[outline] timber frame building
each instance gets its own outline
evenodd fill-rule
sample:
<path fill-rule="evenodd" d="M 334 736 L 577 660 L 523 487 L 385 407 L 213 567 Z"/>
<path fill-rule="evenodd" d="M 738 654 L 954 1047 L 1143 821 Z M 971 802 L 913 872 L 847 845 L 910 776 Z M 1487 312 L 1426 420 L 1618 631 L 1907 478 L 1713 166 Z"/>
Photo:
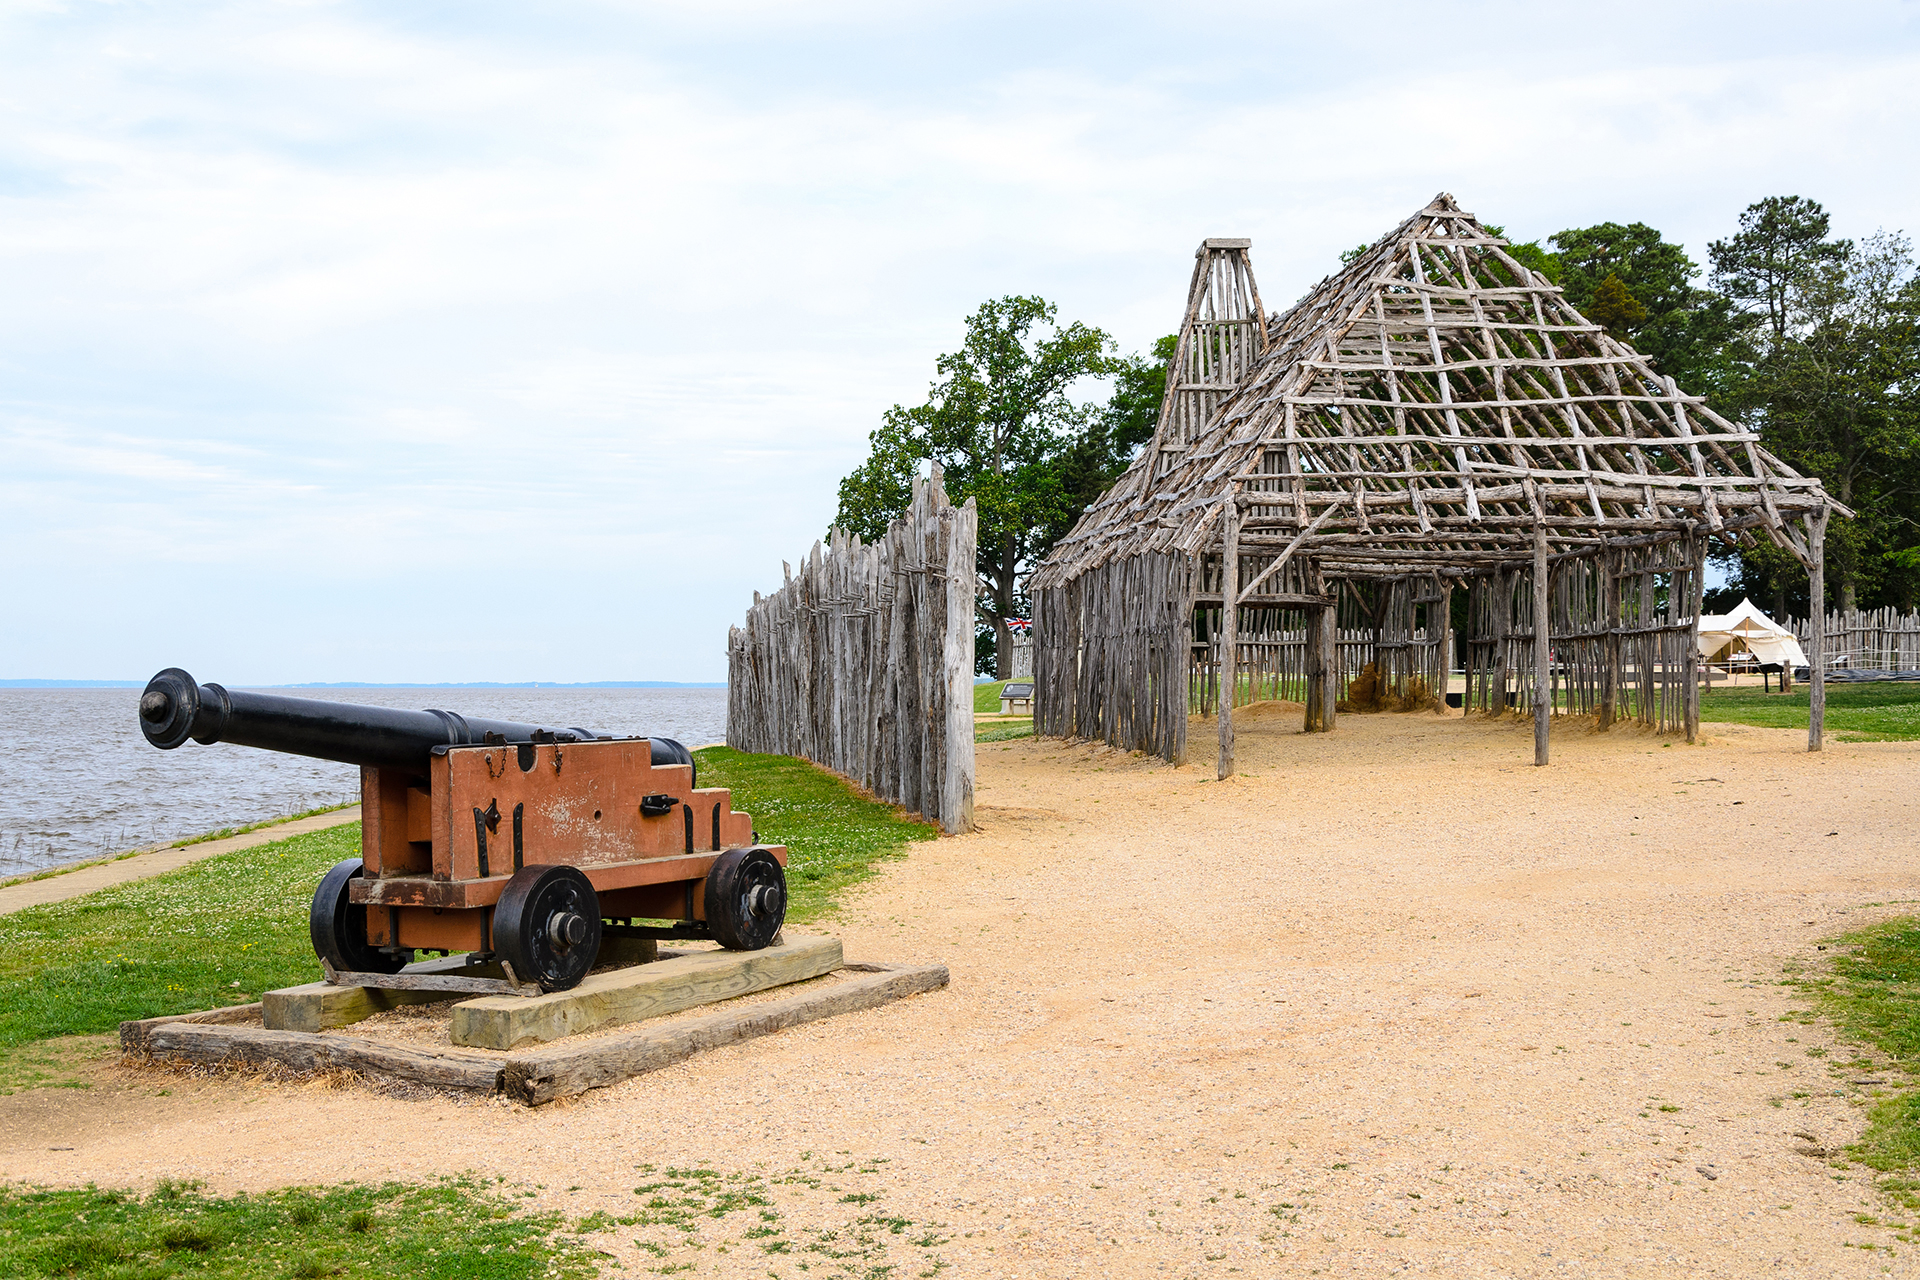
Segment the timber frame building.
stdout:
<path fill-rule="evenodd" d="M 1511 257 L 1502 241 L 1443 193 L 1279 315 L 1263 316 L 1246 240 L 1209 238 L 1200 248 L 1155 438 L 1034 574 L 1036 730 L 1185 760 L 1188 711 L 1220 711 L 1220 776 L 1232 771 L 1232 706 L 1263 698 L 1299 698 L 1309 731 L 1332 729 L 1336 703 L 1368 663 L 1386 696 L 1413 702 L 1444 694 L 1451 665 L 1466 669 L 1465 708 L 1498 715 L 1512 706 L 1536 718 L 1536 763 L 1547 763 L 1550 712 L 1597 713 L 1602 728 L 1627 717 L 1670 731 L 1697 732 L 1697 629 L 1708 540 L 1772 539 L 1808 567 L 1814 602 L 1823 599 L 1823 537 L 1830 514 L 1852 514 L 1761 445 L 1567 304 L 1558 288 Z M 1809 749 L 1821 746 L 1825 658 L 1814 628 Z M 1454 591 L 1467 592 L 1466 630 L 1450 636 Z"/>

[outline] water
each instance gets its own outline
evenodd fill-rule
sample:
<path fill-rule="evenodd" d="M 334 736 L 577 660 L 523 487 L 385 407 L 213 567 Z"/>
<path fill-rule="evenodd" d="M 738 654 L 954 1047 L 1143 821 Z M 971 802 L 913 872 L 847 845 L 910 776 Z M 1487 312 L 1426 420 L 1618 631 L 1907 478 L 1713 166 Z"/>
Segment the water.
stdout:
<path fill-rule="evenodd" d="M 137 723 L 138 688 L 114 689 L 0 689 L 0 858 L 0 877 L 29 873 L 57 863 L 108 854 L 359 798 L 357 767 L 228 745 L 188 743 L 173 751 L 159 751 L 144 740 Z M 577 725 L 616 735 L 659 734 L 695 747 L 724 739 L 726 689 L 384 689 L 270 690 L 277 694 L 409 709 L 432 707 L 472 715 L 558 726 Z"/>

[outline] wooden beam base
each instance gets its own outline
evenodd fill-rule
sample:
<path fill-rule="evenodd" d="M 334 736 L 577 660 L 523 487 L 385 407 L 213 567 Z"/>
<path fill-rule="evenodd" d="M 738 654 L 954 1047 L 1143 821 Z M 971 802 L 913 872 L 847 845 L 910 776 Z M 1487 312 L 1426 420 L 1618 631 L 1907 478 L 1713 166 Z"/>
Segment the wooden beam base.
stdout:
<path fill-rule="evenodd" d="M 262 1021 L 266 1029 L 313 1033 L 348 1025 L 399 1006 L 452 999 L 447 991 L 415 991 L 334 985 L 321 981 L 264 993 L 260 1004 Z M 648 963 L 658 957 L 658 944 L 654 939 L 604 938 L 596 960 L 597 965 Z M 465 965 L 458 956 L 421 961 L 404 968 L 403 974 L 446 974 L 503 979 L 505 974 L 498 964 Z"/>
<path fill-rule="evenodd" d="M 517 1053 L 507 1060 L 503 1088 L 509 1096 L 530 1106 L 601 1087 L 677 1063 L 712 1048 L 747 1041 L 792 1026 L 873 1007 L 948 985 L 949 975 L 945 965 L 898 967 L 871 964 L 846 967 L 866 971 L 860 978 L 815 991 L 663 1027 L 647 1028 L 572 1045 L 560 1044 Z"/>
<path fill-rule="evenodd" d="M 531 1106 L 616 1083 L 687 1059 L 714 1047 L 748 1041 L 790 1027 L 883 1004 L 949 985 L 949 973 L 945 965 L 845 965 L 856 977 L 784 999 L 728 1009 L 677 1024 L 640 1028 L 577 1044 L 546 1045 L 506 1054 L 478 1049 L 421 1049 L 360 1037 L 272 1030 L 236 1023 L 259 1015 L 258 1004 L 121 1023 L 122 1050 L 129 1055 L 184 1063 L 277 1069 L 306 1074 L 338 1070 L 430 1087 L 504 1093 Z"/>
<path fill-rule="evenodd" d="M 692 952 L 654 964 L 591 975 L 572 989 L 539 997 L 485 996 L 454 1005 L 451 1038 L 454 1045 L 506 1051 L 531 1042 L 548 1042 L 586 1031 L 626 1024 L 826 974 L 843 966 L 843 952 L 839 939 L 788 937 L 782 944 L 754 952 L 710 951 Z"/>

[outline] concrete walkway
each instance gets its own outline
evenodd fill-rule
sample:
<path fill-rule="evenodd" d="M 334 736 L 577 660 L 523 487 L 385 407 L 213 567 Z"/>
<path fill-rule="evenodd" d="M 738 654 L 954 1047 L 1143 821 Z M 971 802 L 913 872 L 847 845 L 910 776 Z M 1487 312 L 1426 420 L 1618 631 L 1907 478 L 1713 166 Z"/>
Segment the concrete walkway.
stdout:
<path fill-rule="evenodd" d="M 186 847 L 168 847 L 36 881 L 31 881 L 0 889 L 0 915 L 35 906 L 62 901 L 133 880 L 160 875 L 205 858 L 359 821 L 362 809 L 355 806 Z"/>

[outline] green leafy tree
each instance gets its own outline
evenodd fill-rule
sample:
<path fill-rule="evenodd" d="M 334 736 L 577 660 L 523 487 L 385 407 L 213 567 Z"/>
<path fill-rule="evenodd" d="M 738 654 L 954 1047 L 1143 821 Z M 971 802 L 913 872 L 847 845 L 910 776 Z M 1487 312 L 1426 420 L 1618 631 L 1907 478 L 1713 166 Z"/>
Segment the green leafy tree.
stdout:
<path fill-rule="evenodd" d="M 1858 513 L 1830 525 L 1826 542 L 1828 580 L 1841 610 L 1881 601 L 1911 607 L 1920 584 L 1920 530 L 1915 492 L 1920 482 L 1920 298 L 1910 246 L 1904 236 L 1879 233 L 1859 243 L 1830 238 L 1829 217 L 1817 202 L 1798 197 L 1774 197 L 1747 208 L 1737 235 L 1711 245 L 1714 282 L 1743 324 L 1731 346 L 1734 373 L 1720 399 L 1723 408 L 1760 433 L 1769 448 L 1802 472 L 1819 476 L 1833 495 Z M 1778 605 L 1792 590 L 1793 569 L 1773 547 L 1745 550 L 1729 563 L 1738 585 L 1769 593 Z M 1827 603 L 1808 601 L 1810 612 Z"/>
<path fill-rule="evenodd" d="M 1043 560 L 1055 542 L 1065 535 L 1088 506 L 1098 499 L 1131 462 L 1142 446 L 1153 439 L 1165 390 L 1167 371 L 1175 352 L 1178 335 L 1168 335 L 1155 342 L 1152 358 L 1130 355 L 1113 364 L 1114 389 L 1107 403 L 1084 431 L 1061 450 L 1057 464 L 1064 501 L 1035 544 L 1035 561 Z"/>
<path fill-rule="evenodd" d="M 979 648 L 998 679 L 1011 674 L 1008 620 L 1024 615 L 1021 581 L 1076 512 L 1075 494 L 1090 482 L 1084 468 L 1102 466 L 1112 455 L 1111 431 L 1137 421 L 1124 406 L 1113 425 L 1097 404 L 1073 400 L 1070 390 L 1084 379 L 1127 375 L 1130 365 L 1116 358 L 1112 339 L 1104 331 L 1081 324 L 1058 325 L 1055 306 L 1038 297 L 1010 296 L 984 303 L 967 321 L 962 349 L 939 357 L 927 402 L 910 408 L 895 405 L 872 434 L 870 456 L 840 484 L 837 526 L 873 541 L 910 502 L 912 480 L 930 460 L 939 462 L 953 500 L 975 499 L 979 515 L 977 607 L 988 632 Z M 1080 458 L 1081 478 L 1072 480 L 1065 462 L 1088 434 L 1105 431 L 1109 439 Z"/>
<path fill-rule="evenodd" d="M 1588 319 L 1603 326 L 1612 335 L 1623 340 L 1636 328 L 1649 318 L 1649 311 L 1628 290 L 1617 274 L 1610 273 L 1595 289 L 1584 313 Z"/>
<path fill-rule="evenodd" d="M 1852 249 L 1849 241 L 1829 239 L 1830 217 L 1818 202 L 1798 196 L 1769 197 L 1749 206 L 1740 216 L 1740 231 L 1730 238 L 1709 244 L 1713 286 L 1746 316 L 1765 320 L 1765 336 L 1774 348 L 1787 341 L 1794 303 L 1807 281 L 1841 263 Z"/>
<path fill-rule="evenodd" d="M 1657 369 L 1694 393 L 1711 394 L 1725 376 L 1724 348 L 1735 328 L 1725 303 L 1715 294 L 1693 284 L 1700 271 L 1681 246 L 1665 241 L 1658 230 L 1642 222 L 1623 224 L 1608 222 L 1588 227 L 1563 230 L 1548 238 L 1555 247 L 1553 280 L 1562 286 L 1571 305 L 1650 358 Z M 1606 283 L 1615 280 L 1625 299 Z"/>

